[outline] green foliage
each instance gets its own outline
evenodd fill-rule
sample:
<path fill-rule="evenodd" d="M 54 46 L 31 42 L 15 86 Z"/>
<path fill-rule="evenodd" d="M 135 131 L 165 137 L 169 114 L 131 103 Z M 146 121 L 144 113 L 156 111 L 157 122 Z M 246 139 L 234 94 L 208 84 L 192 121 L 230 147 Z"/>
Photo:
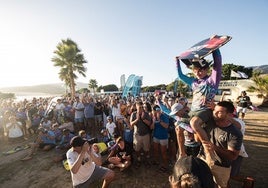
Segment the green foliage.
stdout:
<path fill-rule="evenodd" d="M 94 93 L 95 91 L 95 90 L 98 86 L 98 84 L 96 80 L 97 79 L 90 79 L 89 81 L 89 85 L 88 83 L 89 88 L 93 89 Z"/>
<path fill-rule="evenodd" d="M 154 92 L 155 91 L 155 87 L 153 86 L 145 86 L 147 87 L 142 87 L 141 90 L 143 92 Z"/>
<path fill-rule="evenodd" d="M 15 98 L 15 94 L 13 93 L 4 93 L 0 92 L 0 99 L 14 99 Z"/>
<path fill-rule="evenodd" d="M 165 90 L 169 92 L 173 92 L 174 90 L 174 85 L 175 81 L 167 85 L 161 84 L 162 85 L 151 86 L 147 86 L 142 88 L 142 92 L 154 92 L 156 90 Z M 178 94 L 182 95 L 186 97 L 189 97 L 189 87 L 181 81 L 178 81 L 178 85 L 176 93 L 180 93 Z"/>
<path fill-rule="evenodd" d="M 166 86 L 166 90 L 169 91 L 174 91 L 174 85 L 175 81 L 171 83 Z"/>
<path fill-rule="evenodd" d="M 81 94 L 82 93 L 90 93 L 90 90 L 87 88 L 82 88 L 77 91 L 77 92 Z"/>
<path fill-rule="evenodd" d="M 181 96 L 189 97 L 189 93 L 190 89 L 188 85 L 183 82 L 179 80 L 178 83 L 177 89 L 176 93 L 177 93 Z"/>
<path fill-rule="evenodd" d="M 86 77 L 86 67 L 83 65 L 88 62 L 84 59 L 84 55 L 83 55 L 75 42 L 70 39 L 66 39 L 68 40 L 61 40 L 61 42 L 56 46 L 56 50 L 54 52 L 55 56 L 52 58 L 52 62 L 54 62 L 54 66 L 60 68 L 59 74 L 59 78 L 69 87 L 72 95 L 73 98 L 75 94 L 75 81 L 78 77 L 77 73 L 83 76 L 84 77 Z"/>
<path fill-rule="evenodd" d="M 114 84 L 109 84 L 111 85 L 102 86 L 98 87 L 97 90 L 99 92 L 103 89 L 105 91 L 119 91 L 118 87 Z"/>
<path fill-rule="evenodd" d="M 164 84 L 159 84 L 161 85 L 150 86 L 142 87 L 141 90 L 143 92 L 154 92 L 156 90 L 166 90 L 166 85 Z"/>
<path fill-rule="evenodd" d="M 231 64 L 223 64 L 222 67 L 222 76 L 223 74 L 222 80 L 229 80 L 231 79 L 230 74 L 231 74 L 231 70 L 232 70 L 236 72 L 238 71 L 243 72 L 247 75 L 248 75 L 249 78 L 251 78 L 253 73 L 253 69 L 251 68 L 246 68 L 243 66 Z"/>
<path fill-rule="evenodd" d="M 256 86 L 256 87 L 252 86 L 251 85 L 248 89 L 249 92 L 255 92 L 259 93 L 259 97 L 261 97 L 268 98 L 268 76 L 261 76 L 261 74 L 258 70 L 257 72 L 254 72 L 253 75 L 252 80 L 255 82 Z"/>

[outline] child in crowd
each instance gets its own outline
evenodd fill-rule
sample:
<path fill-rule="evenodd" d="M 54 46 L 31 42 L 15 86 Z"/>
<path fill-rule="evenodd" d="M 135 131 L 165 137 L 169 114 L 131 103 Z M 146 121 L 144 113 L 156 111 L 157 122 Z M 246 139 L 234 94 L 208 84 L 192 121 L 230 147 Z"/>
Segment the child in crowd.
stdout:
<path fill-rule="evenodd" d="M 74 133 L 74 124 L 72 120 L 70 119 L 72 118 L 66 117 L 63 124 L 58 127 L 63 130 L 64 129 L 69 129 L 71 133 Z"/>
<path fill-rule="evenodd" d="M 107 166 L 110 168 L 112 168 L 116 167 L 120 168 L 120 171 L 122 171 L 129 167 L 131 164 L 132 156 L 132 152 L 131 148 L 128 147 L 128 144 L 127 146 L 122 138 L 123 137 L 118 137 L 116 141 L 117 147 L 114 147 L 111 151 L 107 158 L 108 162 L 111 163 Z"/>
<path fill-rule="evenodd" d="M 56 143 L 60 142 L 62 138 L 62 131 L 63 130 L 59 129 L 59 127 L 58 123 L 54 123 L 52 126 L 52 131 L 54 132 L 55 136 Z"/>
<path fill-rule="evenodd" d="M 41 118 L 39 114 L 37 113 L 35 113 L 32 118 L 33 119 L 29 121 L 31 121 L 31 127 L 29 129 L 33 130 L 35 134 L 36 132 L 37 134 L 37 130 L 39 127 L 41 122 Z"/>
<path fill-rule="evenodd" d="M 11 142 L 16 141 L 20 141 L 22 137 L 23 139 L 22 123 L 16 120 L 16 117 L 13 115 L 9 117 L 9 121 L 6 125 L 6 127 L 8 134 L 8 140 Z"/>
<path fill-rule="evenodd" d="M 65 129 L 61 132 L 63 132 L 63 134 L 60 142 L 56 148 L 58 149 L 65 150 L 67 151 L 71 146 L 70 147 L 70 142 L 71 140 L 75 135 L 69 132 L 71 131 L 69 129 Z"/>
<path fill-rule="evenodd" d="M 89 140 L 92 138 L 87 134 L 85 130 L 80 130 L 78 134 L 78 135 L 84 139 Z"/>
<path fill-rule="evenodd" d="M 113 139 L 113 135 L 115 134 L 117 127 L 115 123 L 113 121 L 111 116 L 108 116 L 107 119 L 108 121 L 106 125 L 106 129 L 109 137 L 111 138 L 109 139 Z"/>
<path fill-rule="evenodd" d="M 179 79 L 191 87 L 193 92 L 193 97 L 190 114 L 191 119 L 190 124 L 192 128 L 196 133 L 198 137 L 201 142 L 208 141 L 209 139 L 207 134 L 204 129 L 207 129 L 215 124 L 213 118 L 212 110 L 207 106 L 207 102 L 211 102 L 216 94 L 220 82 L 222 69 L 222 64 L 221 55 L 219 49 L 212 52 L 214 63 L 210 76 L 209 73 L 210 62 L 204 59 L 192 59 L 192 69 L 193 73 L 196 78 L 190 77 L 182 73 L 179 57 L 177 57 L 177 65 L 178 75 Z M 213 156 L 213 154 L 210 155 Z"/>

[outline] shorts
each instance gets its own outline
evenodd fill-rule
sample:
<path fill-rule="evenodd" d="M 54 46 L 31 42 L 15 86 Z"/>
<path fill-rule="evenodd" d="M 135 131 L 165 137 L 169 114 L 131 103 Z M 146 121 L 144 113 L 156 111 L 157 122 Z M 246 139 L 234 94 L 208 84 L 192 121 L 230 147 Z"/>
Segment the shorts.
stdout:
<path fill-rule="evenodd" d="M 86 188 L 90 187 L 90 184 L 94 182 L 104 178 L 105 174 L 109 171 L 109 169 L 104 167 L 95 165 L 95 168 L 92 174 L 89 179 L 85 182 L 81 184 L 74 186 L 76 188 Z"/>
<path fill-rule="evenodd" d="M 193 111 L 190 112 L 190 116 L 191 118 L 195 116 L 200 118 L 205 124 L 201 126 L 204 127 L 212 127 L 216 124 L 215 123 L 213 116 L 213 113 L 211 109 L 206 109 L 204 110 L 197 111 L 193 112 Z"/>
<path fill-rule="evenodd" d="M 196 157 L 199 153 L 200 149 L 200 145 L 199 144 L 195 144 L 197 145 L 189 146 L 185 145 L 184 147 L 187 155 L 189 155 L 187 156 L 191 155 Z"/>
<path fill-rule="evenodd" d="M 153 142 L 161 145 L 162 146 L 168 146 L 168 139 L 158 139 L 154 137 L 153 138 Z"/>
<path fill-rule="evenodd" d="M 139 134 L 134 134 L 133 139 L 133 146 L 135 150 L 136 151 L 140 151 L 142 147 L 145 152 L 149 151 L 150 147 L 150 134 L 147 134 L 143 136 L 137 135 Z"/>
<path fill-rule="evenodd" d="M 240 172 L 240 168 L 242 163 L 243 157 L 242 156 L 238 156 L 238 158 L 236 160 L 232 161 L 231 177 L 236 176 L 238 176 Z"/>
<path fill-rule="evenodd" d="M 244 113 L 244 115 L 247 111 L 247 107 L 239 107 L 238 105 L 236 109 L 237 113 L 243 112 L 241 113 Z"/>
<path fill-rule="evenodd" d="M 104 115 L 100 114 L 102 115 L 96 115 L 94 116 L 95 120 L 95 121 L 100 122 L 102 121 L 102 116 Z"/>
<path fill-rule="evenodd" d="M 84 118 L 75 118 L 74 121 L 76 123 L 83 123 L 84 122 Z"/>
<path fill-rule="evenodd" d="M 217 165 L 214 165 L 210 166 L 212 174 L 213 174 L 213 177 L 216 184 L 222 187 L 227 187 L 228 185 L 228 184 L 230 177 L 231 167 L 222 167 Z"/>

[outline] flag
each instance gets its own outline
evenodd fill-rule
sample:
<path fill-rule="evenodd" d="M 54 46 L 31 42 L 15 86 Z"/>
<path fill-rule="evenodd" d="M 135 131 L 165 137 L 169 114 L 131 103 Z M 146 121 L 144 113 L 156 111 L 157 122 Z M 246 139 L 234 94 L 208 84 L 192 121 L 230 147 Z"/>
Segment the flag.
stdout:
<path fill-rule="evenodd" d="M 248 74 L 247 76 L 244 72 L 237 71 L 238 74 L 240 74 L 241 78 L 248 78 Z"/>
<path fill-rule="evenodd" d="M 122 74 L 120 78 L 121 90 L 125 85 L 125 74 Z"/>
<path fill-rule="evenodd" d="M 232 77 L 241 78 L 242 76 L 238 73 L 232 70 L 231 71 L 230 77 Z"/>

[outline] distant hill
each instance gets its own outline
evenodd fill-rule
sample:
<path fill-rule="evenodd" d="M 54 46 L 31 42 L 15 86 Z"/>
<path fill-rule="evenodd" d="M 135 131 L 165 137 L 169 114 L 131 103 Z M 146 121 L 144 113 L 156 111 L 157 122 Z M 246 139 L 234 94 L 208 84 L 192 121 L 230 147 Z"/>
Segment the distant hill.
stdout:
<path fill-rule="evenodd" d="M 29 86 L 11 87 L 0 88 L 0 92 L 7 93 L 36 93 L 53 94 L 51 95 L 60 94 L 64 94 L 66 90 L 66 89 L 63 83 L 57 83 L 55 84 L 48 84 Z M 86 88 L 88 88 L 88 84 L 78 82 L 77 85 L 77 89 Z"/>
<path fill-rule="evenodd" d="M 268 65 L 263 65 L 259 66 L 253 66 L 248 68 L 253 68 L 253 71 L 260 71 L 262 75 L 263 74 L 268 74 Z"/>
<path fill-rule="evenodd" d="M 16 93 L 14 94 L 21 93 L 40 93 L 56 95 L 57 94 L 64 94 L 66 89 L 63 83 L 58 83 L 56 84 L 47 84 L 31 86 L 12 87 L 10 87 L 0 88 L 0 92 L 7 93 Z M 268 65 L 260 65 L 262 66 L 258 66 L 246 67 L 249 68 L 253 68 L 253 71 L 257 71 L 255 70 L 261 71 L 262 74 L 268 74 Z M 79 82 L 77 84 L 77 89 L 86 88 L 88 88 L 88 84 Z"/>

